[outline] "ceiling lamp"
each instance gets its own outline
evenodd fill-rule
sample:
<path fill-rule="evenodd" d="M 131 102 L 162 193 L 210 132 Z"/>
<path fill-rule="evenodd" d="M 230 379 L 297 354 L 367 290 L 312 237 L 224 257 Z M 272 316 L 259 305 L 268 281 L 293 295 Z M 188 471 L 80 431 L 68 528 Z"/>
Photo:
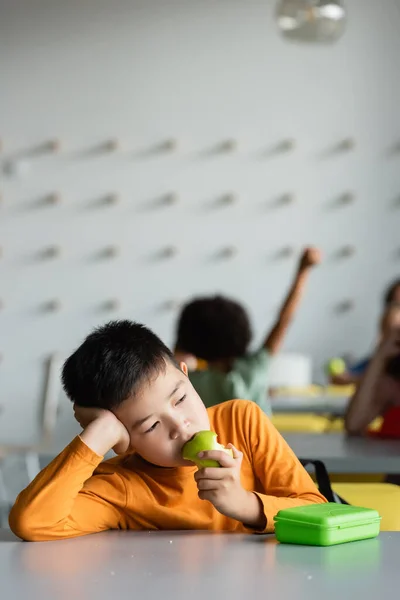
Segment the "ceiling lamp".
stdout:
<path fill-rule="evenodd" d="M 334 0 L 280 0 L 277 6 L 276 15 L 278 26 L 283 36 L 294 41 L 327 43 L 336 41 L 342 34 L 345 28 L 346 12 L 342 2 Z"/>

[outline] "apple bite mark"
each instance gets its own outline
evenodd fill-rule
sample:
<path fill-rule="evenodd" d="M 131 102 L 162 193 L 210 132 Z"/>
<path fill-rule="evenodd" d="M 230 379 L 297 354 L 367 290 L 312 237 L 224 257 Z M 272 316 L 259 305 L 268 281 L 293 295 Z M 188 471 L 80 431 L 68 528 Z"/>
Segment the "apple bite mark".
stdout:
<path fill-rule="evenodd" d="M 217 435 L 214 431 L 205 430 L 197 433 L 187 442 L 185 444 L 182 449 L 182 457 L 186 460 L 193 462 L 199 469 L 207 467 L 219 467 L 221 466 L 216 460 L 199 458 L 198 453 L 217 450 L 218 451 L 223 451 L 233 457 L 233 453 L 231 449 L 225 447 L 217 442 Z"/>

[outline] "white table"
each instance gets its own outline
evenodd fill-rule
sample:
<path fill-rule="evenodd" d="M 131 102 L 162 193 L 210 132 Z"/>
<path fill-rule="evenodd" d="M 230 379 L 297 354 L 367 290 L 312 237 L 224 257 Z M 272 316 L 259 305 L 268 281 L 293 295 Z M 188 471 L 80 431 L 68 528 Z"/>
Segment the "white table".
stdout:
<path fill-rule="evenodd" d="M 319 459 L 324 462 L 329 472 L 344 473 L 377 473 L 400 474 L 400 440 L 386 440 L 364 437 L 350 437 L 343 433 L 312 434 L 296 433 L 283 433 L 282 435 L 299 458 Z"/>
<path fill-rule="evenodd" d="M 273 413 L 303 413 L 326 414 L 339 417 L 344 416 L 349 401 L 349 397 L 321 395 L 317 397 L 280 396 L 271 398 L 270 400 Z"/>
<path fill-rule="evenodd" d="M 365 600 L 376 600 L 390 593 L 394 598 L 400 581 L 398 558 L 400 554 L 400 533 L 385 532 L 375 539 L 327 548 L 281 545 L 277 544 L 273 536 L 222 534 L 202 532 L 108 532 L 60 542 L 30 543 L 13 542 L 10 534 L 0 534 L 0 567 L 1 595 L 3 599 L 58 600 L 82 599 L 87 600 L 135 599 L 146 600 L 223 600 L 264 599 L 283 600 L 335 600 L 355 597 Z"/>

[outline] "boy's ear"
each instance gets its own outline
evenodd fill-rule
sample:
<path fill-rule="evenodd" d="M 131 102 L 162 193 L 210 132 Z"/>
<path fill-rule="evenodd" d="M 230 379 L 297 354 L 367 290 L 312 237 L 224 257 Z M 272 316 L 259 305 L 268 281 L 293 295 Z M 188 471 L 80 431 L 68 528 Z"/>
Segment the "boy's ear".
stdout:
<path fill-rule="evenodd" d="M 180 368 L 185 375 L 188 376 L 188 368 L 185 362 L 180 362 L 179 367 L 180 365 Z"/>

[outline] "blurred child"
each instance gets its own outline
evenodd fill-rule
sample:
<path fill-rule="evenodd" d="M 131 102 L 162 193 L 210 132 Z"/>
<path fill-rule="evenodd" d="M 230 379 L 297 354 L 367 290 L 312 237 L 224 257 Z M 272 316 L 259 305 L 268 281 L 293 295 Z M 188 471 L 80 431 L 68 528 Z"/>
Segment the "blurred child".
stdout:
<path fill-rule="evenodd" d="M 400 437 L 400 306 L 397 310 L 398 325 L 387 330 L 371 359 L 365 372 L 358 385 L 355 393 L 351 399 L 348 408 L 345 421 L 345 427 L 349 434 L 356 435 L 366 433 L 369 425 L 376 417 L 383 416 L 382 426 L 377 434 L 383 437 Z"/>
<path fill-rule="evenodd" d="M 303 252 L 292 284 L 274 325 L 267 335 L 262 347 L 255 352 L 249 354 L 248 349 L 252 336 L 249 318 L 244 308 L 238 303 L 222 296 L 198 298 L 188 303 L 183 309 L 178 322 L 175 355 L 177 359 L 187 362 L 200 359 L 207 362 L 207 368 L 199 369 L 189 372 L 191 382 L 207 407 L 238 397 L 254 401 L 267 413 L 272 412 L 267 398 L 268 380 L 268 369 L 271 357 L 278 352 L 281 347 L 290 324 L 294 317 L 305 288 L 311 269 L 321 262 L 321 252 L 315 248 L 306 248 Z"/>
<path fill-rule="evenodd" d="M 394 325 L 395 326 L 399 317 L 398 308 L 400 305 L 400 278 L 391 283 L 384 294 L 383 313 L 379 325 L 379 332 L 378 343 Z M 336 385 L 342 385 L 357 384 L 365 372 L 371 359 L 369 356 L 349 366 L 346 371 L 338 375 L 331 376 L 330 381 Z"/>

